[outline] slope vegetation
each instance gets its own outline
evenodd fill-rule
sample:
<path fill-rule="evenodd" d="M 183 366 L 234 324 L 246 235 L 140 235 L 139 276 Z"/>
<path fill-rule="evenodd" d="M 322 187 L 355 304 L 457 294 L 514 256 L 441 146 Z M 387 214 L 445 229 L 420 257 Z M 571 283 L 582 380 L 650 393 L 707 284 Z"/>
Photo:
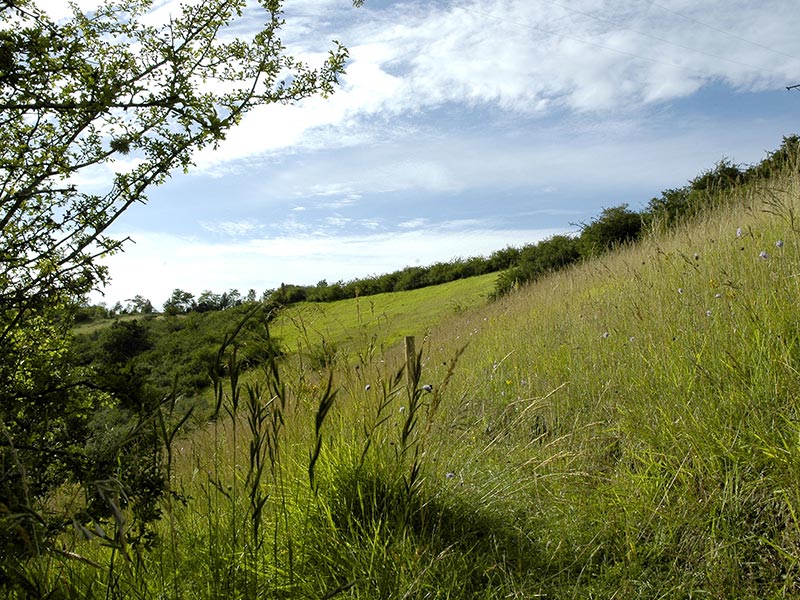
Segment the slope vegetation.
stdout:
<path fill-rule="evenodd" d="M 800 179 L 794 164 L 784 174 L 740 188 L 723 210 L 706 213 L 682 230 L 648 236 L 639 243 L 542 278 L 492 304 L 450 313 L 445 326 L 414 329 L 420 354 L 405 372 L 403 356 L 380 350 L 379 330 L 343 335 L 354 351 L 328 353 L 325 360 L 267 363 L 261 376 L 240 387 L 235 357 L 226 362 L 230 386 L 218 386 L 219 418 L 188 436 L 171 438 L 169 493 L 156 532 L 136 538 L 130 531 L 127 550 L 70 542 L 80 559 L 41 569 L 43 577 L 72 597 L 269 598 L 649 598 L 672 597 L 758 598 L 800 595 L 800 312 L 800 221 Z M 312 324 L 308 315 L 293 317 L 307 331 L 359 330 L 368 312 L 363 300 L 333 309 Z"/>

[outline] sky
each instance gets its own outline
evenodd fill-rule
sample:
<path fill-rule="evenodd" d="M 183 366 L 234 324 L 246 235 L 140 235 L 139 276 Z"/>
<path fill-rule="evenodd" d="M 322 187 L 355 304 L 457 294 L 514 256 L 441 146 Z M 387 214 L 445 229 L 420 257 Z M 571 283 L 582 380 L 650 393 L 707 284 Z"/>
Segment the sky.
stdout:
<path fill-rule="evenodd" d="M 91 299 L 112 304 L 141 294 L 159 306 L 176 287 L 192 293 L 255 289 L 258 294 L 286 283 L 305 284 L 352 279 L 537 242 L 557 233 L 574 232 L 606 208 L 625 203 L 638 210 L 664 189 L 679 187 L 724 158 L 743 165 L 755 163 L 780 145 L 783 136 L 800 132 L 800 90 L 785 89 L 800 82 L 800 14 L 795 0 L 424 0 L 368 0 L 356 10 L 349 0 L 286 0 L 282 39 L 289 52 L 314 63 L 338 40 L 348 47 L 351 56 L 339 89 L 328 99 L 314 98 L 290 106 L 270 105 L 253 110 L 216 150 L 203 150 L 195 155 L 195 168 L 150 191 L 148 204 L 131 207 L 114 226 L 113 235 L 132 238 L 125 251 L 107 259 L 112 283 Z M 156 17 L 179 10 L 175 1 L 155 0 Z M 56 16 L 66 2 L 51 0 L 50 9 Z"/>

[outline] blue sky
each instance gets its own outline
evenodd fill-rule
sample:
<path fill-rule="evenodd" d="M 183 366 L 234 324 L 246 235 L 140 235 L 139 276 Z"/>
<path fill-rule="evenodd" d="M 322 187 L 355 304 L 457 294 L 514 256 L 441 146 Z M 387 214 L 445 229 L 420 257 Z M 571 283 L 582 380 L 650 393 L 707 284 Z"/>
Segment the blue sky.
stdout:
<path fill-rule="evenodd" d="M 294 106 L 269 106 L 252 112 L 218 149 L 197 154 L 195 170 L 151 191 L 148 204 L 131 208 L 115 226 L 115 234 L 134 238 L 126 251 L 107 260 L 113 279 L 103 298 L 109 304 L 141 293 L 159 306 L 175 287 L 193 292 L 276 288 L 279 284 L 345 280 L 453 258 L 487 254 L 506 246 L 534 242 L 591 219 L 605 207 L 626 203 L 637 209 L 666 188 L 680 186 L 721 159 L 753 164 L 780 145 L 782 136 L 800 131 L 800 91 L 788 92 L 786 86 L 800 82 L 800 11 L 795 0 L 630 0 L 471 0 L 367 1 L 362 9 L 353 9 L 349 0 L 287 0 L 283 40 L 290 51 L 313 62 L 325 53 L 332 38 L 349 46 L 351 59 L 340 89 L 329 100 L 312 99 Z M 177 10 L 176 3 L 155 2 L 159 14 Z"/>

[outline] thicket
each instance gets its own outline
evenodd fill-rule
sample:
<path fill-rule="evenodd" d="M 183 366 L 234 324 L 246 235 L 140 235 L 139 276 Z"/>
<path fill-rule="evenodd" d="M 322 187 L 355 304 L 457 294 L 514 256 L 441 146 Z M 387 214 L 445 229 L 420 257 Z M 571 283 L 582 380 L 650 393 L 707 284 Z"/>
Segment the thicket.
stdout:
<path fill-rule="evenodd" d="M 137 396 L 162 398 L 171 394 L 194 397 L 211 383 L 212 369 L 222 339 L 236 329 L 246 314 L 250 316 L 237 333 L 238 361 L 242 368 L 252 368 L 280 354 L 279 343 L 276 338 L 268 336 L 266 326 L 274 314 L 270 306 L 258 303 L 244 303 L 223 311 L 193 312 L 183 315 L 144 316 L 115 320 L 109 327 L 99 327 L 87 332 L 76 331 L 71 338 L 71 361 L 74 366 L 83 368 L 97 387 L 120 398 L 124 408 L 142 403 Z"/>
<path fill-rule="evenodd" d="M 512 246 L 494 252 L 488 257 L 456 258 L 450 261 L 441 261 L 428 266 L 409 267 L 390 273 L 351 280 L 347 282 L 339 281 L 333 283 L 323 280 L 314 285 L 283 284 L 277 289 L 268 291 L 265 295 L 270 301 L 283 305 L 304 301 L 315 302 L 330 302 L 385 293 L 413 290 L 498 271 L 509 268 L 517 258 L 520 251 Z"/>

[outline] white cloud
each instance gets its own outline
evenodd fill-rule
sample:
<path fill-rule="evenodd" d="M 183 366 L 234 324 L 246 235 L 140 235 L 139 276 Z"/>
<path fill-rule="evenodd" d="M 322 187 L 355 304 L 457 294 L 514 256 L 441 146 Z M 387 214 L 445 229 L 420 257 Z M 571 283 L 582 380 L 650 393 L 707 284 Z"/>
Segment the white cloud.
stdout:
<path fill-rule="evenodd" d="M 800 69 L 800 47 L 797 42 L 795 6 L 786 0 L 767 0 L 757 5 L 741 0 L 734 0 L 723 9 L 708 0 L 679 5 L 671 13 L 652 4 L 637 6 L 594 0 L 575 1 L 567 5 L 504 0 L 439 3 L 398 2 L 387 7 L 350 10 L 344 0 L 296 0 L 287 4 L 287 21 L 292 44 L 288 50 L 318 63 L 333 36 L 348 44 L 351 57 L 341 89 L 328 99 L 312 98 L 294 105 L 268 105 L 252 110 L 216 149 L 208 148 L 196 154 L 197 171 L 222 175 L 257 166 L 260 156 L 335 147 L 353 147 L 402 136 L 397 119 L 446 105 L 491 107 L 519 115 L 552 114 L 559 110 L 624 113 L 691 94 L 711 81 L 724 81 L 739 88 L 756 89 L 785 85 Z M 452 175 L 438 165 L 410 163 L 385 170 L 383 178 L 406 179 L 406 185 L 452 189 Z M 150 18 L 160 19 L 178 9 L 174 1 L 159 2 Z M 63 2 L 45 2 L 51 11 L 64 13 Z M 300 28 L 291 30 L 293 19 L 300 21 Z M 80 6 L 89 7 L 96 2 L 84 0 Z"/>
<path fill-rule="evenodd" d="M 428 220 L 424 218 L 417 218 L 411 220 L 405 221 L 398 224 L 398 227 L 402 229 L 418 229 L 428 224 Z"/>
<path fill-rule="evenodd" d="M 347 225 L 352 222 L 352 219 L 338 215 L 333 216 L 325 217 L 325 223 L 328 225 L 339 228 Z"/>
<path fill-rule="evenodd" d="M 205 221 L 200 221 L 200 226 L 208 232 L 225 235 L 231 237 L 241 237 L 250 235 L 265 228 L 264 225 L 248 219 L 239 221 L 219 221 L 215 222 Z"/>
<path fill-rule="evenodd" d="M 206 171 L 221 163 L 269 153 L 337 146 L 354 146 L 390 136 L 395 118 L 450 104 L 464 106 L 489 106 L 523 115 L 550 114 L 559 110 L 624 113 L 691 94 L 710 82 L 723 81 L 733 86 L 751 89 L 782 86 L 800 70 L 800 47 L 797 42 L 793 2 L 768 0 L 757 5 L 741 0 L 726 4 L 724 11 L 708 0 L 678 6 L 679 15 L 651 4 L 639 6 L 592 0 L 561 5 L 502 0 L 448 4 L 396 3 L 387 8 L 349 12 L 329 1 L 319 12 L 329 19 L 331 14 L 347 15 L 327 24 L 350 47 L 351 59 L 341 90 L 326 100 L 314 98 L 294 106 L 269 106 L 254 110 L 217 150 L 200 152 L 197 164 Z M 449 188 L 448 174 L 425 165 L 419 171 L 424 180 L 436 182 L 439 188 Z M 302 2 L 292 10 L 311 19 Z M 334 33 L 329 36 L 318 31 L 314 40 L 328 40 Z M 747 42 L 747 37 L 768 41 L 763 45 Z"/>

